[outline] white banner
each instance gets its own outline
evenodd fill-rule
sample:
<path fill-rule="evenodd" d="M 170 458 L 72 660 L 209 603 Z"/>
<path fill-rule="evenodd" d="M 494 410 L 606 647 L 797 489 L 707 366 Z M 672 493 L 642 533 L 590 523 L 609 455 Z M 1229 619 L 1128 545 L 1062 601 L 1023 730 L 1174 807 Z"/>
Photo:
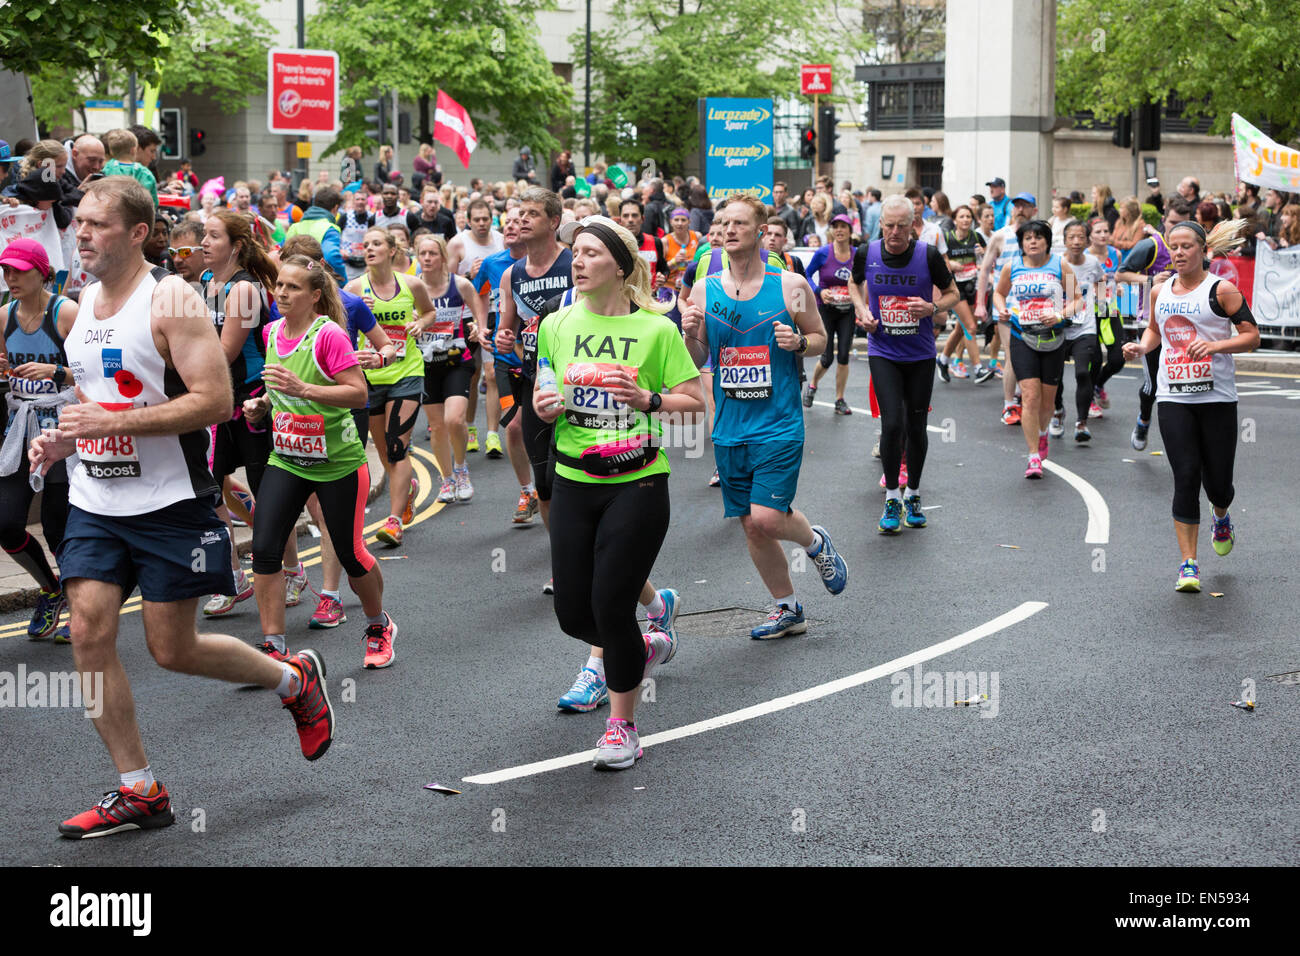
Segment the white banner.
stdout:
<path fill-rule="evenodd" d="M 53 212 L 49 210 L 38 210 L 26 205 L 21 205 L 14 207 L 0 206 L 0 249 L 7 247 L 9 243 L 18 238 L 27 238 L 38 242 L 45 250 L 54 273 L 65 270 L 66 264 L 63 241 L 55 225 Z M 0 290 L 8 290 L 0 278 Z"/>
<path fill-rule="evenodd" d="M 1300 151 L 1278 144 L 1234 112 L 1232 118 L 1235 175 L 1238 180 L 1285 192 L 1300 191 Z"/>
<path fill-rule="evenodd" d="M 1251 310 L 1260 326 L 1271 325 L 1300 326 L 1300 248 L 1273 249 L 1265 242 L 1260 241 L 1257 246 Z"/>

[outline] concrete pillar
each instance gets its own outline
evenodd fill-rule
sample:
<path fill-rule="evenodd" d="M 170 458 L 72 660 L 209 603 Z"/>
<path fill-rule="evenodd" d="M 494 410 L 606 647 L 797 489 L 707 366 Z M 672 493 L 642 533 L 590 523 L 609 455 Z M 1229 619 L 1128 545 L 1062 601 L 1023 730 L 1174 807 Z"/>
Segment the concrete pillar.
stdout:
<path fill-rule="evenodd" d="M 1040 216 L 1049 216 L 1053 182 L 1053 152 L 1056 0 L 965 0 L 947 3 L 943 188 L 954 203 L 978 192 L 988 196 L 986 181 L 999 176 L 1006 180 L 1009 196 L 1026 190 L 1037 196 Z"/>

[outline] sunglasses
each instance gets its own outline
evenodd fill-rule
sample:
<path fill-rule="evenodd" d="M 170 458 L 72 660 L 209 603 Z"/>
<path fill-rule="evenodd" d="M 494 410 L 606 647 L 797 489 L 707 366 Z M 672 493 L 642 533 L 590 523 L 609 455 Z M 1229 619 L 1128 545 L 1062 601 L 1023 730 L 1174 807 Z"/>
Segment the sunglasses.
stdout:
<path fill-rule="evenodd" d="M 176 260 L 184 260 L 197 253 L 201 253 L 201 247 L 193 246 L 169 248 L 169 255 Z"/>

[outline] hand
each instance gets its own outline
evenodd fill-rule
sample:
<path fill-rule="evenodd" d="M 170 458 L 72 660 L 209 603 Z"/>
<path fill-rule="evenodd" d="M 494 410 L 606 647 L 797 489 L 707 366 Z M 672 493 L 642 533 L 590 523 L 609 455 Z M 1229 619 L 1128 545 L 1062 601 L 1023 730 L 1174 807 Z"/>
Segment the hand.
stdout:
<path fill-rule="evenodd" d="M 879 329 L 879 321 L 868 312 L 856 316 L 856 325 L 869 333 L 873 333 Z"/>
<path fill-rule="evenodd" d="M 1122 351 L 1125 361 L 1133 361 L 1144 354 L 1139 343 L 1135 342 L 1127 342 L 1122 346 Z"/>
<path fill-rule="evenodd" d="M 981 320 L 988 318 L 988 312 L 984 302 L 982 299 L 976 305 L 974 309 L 974 317 Z"/>
<path fill-rule="evenodd" d="M 544 391 L 535 390 L 533 399 L 534 409 L 540 419 L 549 423 L 554 422 L 559 416 L 563 408 L 561 397 L 557 391 L 549 390 Z"/>
<path fill-rule="evenodd" d="M 427 329 L 432 322 L 427 324 L 420 320 L 415 320 L 406 324 L 404 328 L 404 334 L 411 339 Z"/>
<path fill-rule="evenodd" d="M 1186 353 L 1191 360 L 1200 361 L 1207 359 L 1217 351 L 1217 343 L 1213 343 L 1200 338 L 1197 338 L 1187 346 Z"/>
<path fill-rule="evenodd" d="M 281 365 L 268 365 L 263 370 L 263 380 L 268 388 L 278 391 L 287 396 L 301 398 L 307 397 L 308 386 L 295 373 Z"/>
<path fill-rule="evenodd" d="M 368 308 L 373 309 L 376 299 L 370 294 L 363 294 L 361 298 Z"/>
<path fill-rule="evenodd" d="M 477 332 L 477 337 L 480 345 L 485 349 L 491 349 L 492 343 L 488 328 L 485 326 Z"/>
<path fill-rule="evenodd" d="M 634 378 L 626 371 L 620 369 L 609 374 L 606 379 L 607 390 L 616 401 L 641 411 L 648 409 L 651 392 L 638 387 Z"/>
<path fill-rule="evenodd" d="M 777 345 L 784 350 L 793 352 L 799 348 L 801 333 L 789 326 L 782 323 L 778 320 L 773 320 L 774 332 Z"/>
<path fill-rule="evenodd" d="M 496 352 L 503 354 L 511 352 L 514 348 L 516 340 L 515 333 L 511 330 L 504 328 L 499 328 L 496 334 L 495 345 Z"/>
<path fill-rule="evenodd" d="M 381 353 L 373 349 L 361 349 L 354 352 L 353 354 L 362 369 L 376 369 L 384 367 L 384 361 Z"/>
<path fill-rule="evenodd" d="M 471 280 L 475 278 L 481 266 L 483 259 L 482 257 L 477 257 L 472 263 L 469 268 L 467 275 Z"/>
<path fill-rule="evenodd" d="M 918 297 L 909 297 L 908 302 L 908 310 L 910 315 L 914 318 L 919 319 L 928 315 L 933 316 L 935 313 L 935 308 L 932 302 L 928 302 Z"/>
<path fill-rule="evenodd" d="M 265 396 L 258 397 L 249 399 L 244 402 L 242 408 L 245 419 L 250 422 L 256 422 L 263 418 L 270 409 L 271 405 L 269 397 Z"/>
<path fill-rule="evenodd" d="M 102 438 L 121 433 L 119 427 L 115 427 L 115 422 L 120 422 L 116 413 L 108 411 L 98 404 L 88 399 L 77 386 L 75 393 L 79 403 L 66 406 L 61 410 L 58 429 L 61 435 L 73 439 L 83 438 L 90 439 Z"/>
<path fill-rule="evenodd" d="M 463 325 L 463 334 L 468 344 L 473 342 L 477 335 L 477 324 L 471 320 L 466 320 Z"/>
<path fill-rule="evenodd" d="M 0 352 L 0 375 L 7 375 L 11 369 L 8 361 L 8 357 L 6 353 Z"/>
<path fill-rule="evenodd" d="M 28 362 L 13 369 L 12 373 L 14 377 L 31 380 L 52 379 L 57 366 L 50 364 L 35 362 Z"/>
<path fill-rule="evenodd" d="M 3 202 L 10 206 L 17 206 L 22 205 L 22 201 L 16 197 L 0 197 Z"/>
<path fill-rule="evenodd" d="M 31 442 L 28 452 L 29 463 L 34 471 L 42 476 L 46 475 L 53 464 L 68 457 L 76 451 L 75 439 L 68 436 L 60 429 L 45 429 Z"/>
<path fill-rule="evenodd" d="M 685 299 L 685 306 L 681 309 L 682 319 L 682 331 L 689 338 L 701 339 L 705 324 L 705 314 L 703 308 L 695 302 L 689 299 Z"/>

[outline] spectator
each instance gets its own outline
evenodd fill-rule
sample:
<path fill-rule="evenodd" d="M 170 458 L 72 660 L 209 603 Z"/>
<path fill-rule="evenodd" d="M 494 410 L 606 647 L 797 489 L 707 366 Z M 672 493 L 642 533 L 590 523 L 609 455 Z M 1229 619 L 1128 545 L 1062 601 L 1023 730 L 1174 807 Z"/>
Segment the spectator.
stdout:
<path fill-rule="evenodd" d="M 324 263 L 330 267 L 340 284 L 346 283 L 346 271 L 341 249 L 341 232 L 335 221 L 341 201 L 340 193 L 331 186 L 318 186 L 312 195 L 311 203 L 299 222 L 292 225 L 286 232 L 286 239 L 302 234 L 310 236 L 318 242 L 322 249 Z"/>
<path fill-rule="evenodd" d="M 1143 238 L 1145 230 L 1140 207 L 1135 197 L 1130 197 L 1119 206 L 1120 212 L 1115 226 L 1112 231 L 1111 244 L 1121 251 L 1127 251 Z"/>
<path fill-rule="evenodd" d="M 1196 220 L 1207 232 L 1211 231 L 1220 220 L 1219 210 L 1216 203 L 1209 201 L 1203 201 L 1196 206 Z"/>
<path fill-rule="evenodd" d="M 375 181 L 383 185 L 389 183 L 392 170 L 393 147 L 389 145 L 383 145 L 379 151 L 379 159 L 375 166 Z"/>
<path fill-rule="evenodd" d="M 954 227 L 953 215 L 948 198 L 943 191 L 935 191 L 929 200 L 929 207 L 935 217 L 934 221 L 941 231 L 951 231 Z"/>
<path fill-rule="evenodd" d="M 846 209 L 845 213 L 839 214 L 849 217 L 851 236 L 856 240 L 861 239 L 862 219 L 859 205 L 853 196 L 851 190 L 846 188 L 841 190 L 838 203 Z"/>
<path fill-rule="evenodd" d="M 421 210 L 419 215 L 413 217 L 412 231 L 421 227 L 441 236 L 448 241 L 455 237 L 457 230 L 454 214 L 443 203 L 443 197 L 438 189 L 431 185 L 426 187 L 421 197 Z"/>
<path fill-rule="evenodd" d="M 192 164 L 191 160 L 187 158 L 180 159 L 180 166 L 174 176 L 185 185 L 185 195 L 192 195 L 199 190 L 199 181 L 197 176 L 192 169 Z"/>
<path fill-rule="evenodd" d="M 1113 195 L 1109 186 L 1105 184 L 1098 184 L 1093 187 L 1093 192 L 1091 216 L 1100 216 L 1105 218 L 1113 234 L 1119 215 Z"/>
<path fill-rule="evenodd" d="M 1200 202 L 1200 188 L 1199 183 L 1194 177 L 1188 176 L 1181 180 L 1177 188 L 1178 195 L 1194 207 Z"/>
<path fill-rule="evenodd" d="M 88 183 L 89 177 L 97 173 L 101 175 L 106 158 L 103 143 L 99 138 L 90 134 L 83 134 L 72 141 L 69 161 L 61 182 L 65 197 L 65 205 L 76 207 L 81 200 L 83 187 Z"/>
<path fill-rule="evenodd" d="M 156 180 L 152 173 L 135 159 L 137 152 L 137 141 L 135 135 L 126 129 L 114 129 L 105 133 L 103 139 L 106 150 L 111 158 L 103 167 L 104 176 L 121 175 L 130 176 L 140 182 L 149 192 L 156 208 L 158 201 L 158 194 Z"/>
<path fill-rule="evenodd" d="M 656 178 L 649 181 L 646 190 L 647 197 L 644 204 L 644 217 L 642 226 L 644 233 L 661 238 L 671 229 L 669 213 L 673 207 L 669 205 L 665 191 L 663 178 Z"/>
<path fill-rule="evenodd" d="M 1068 196 L 1055 196 L 1052 201 L 1053 214 L 1049 222 L 1052 232 L 1051 254 L 1062 254 L 1065 250 L 1063 232 L 1066 224 L 1072 220 L 1070 209 L 1071 203 Z"/>
<path fill-rule="evenodd" d="M 826 244 L 832 215 L 831 211 L 832 205 L 829 196 L 822 192 L 816 192 L 810 202 L 810 211 L 801 228 L 801 234 L 805 236 L 815 234 L 819 240 L 819 245 Z"/>
<path fill-rule="evenodd" d="M 787 234 L 792 235 L 798 233 L 801 227 L 803 218 L 789 202 L 787 183 L 778 180 L 773 186 L 773 197 L 772 214 L 781 218 L 785 224 Z"/>
<path fill-rule="evenodd" d="M 704 186 L 697 183 L 690 187 L 688 207 L 690 211 L 690 230 L 703 235 L 707 234 L 714 218 L 714 212 L 712 203 Z"/>
<path fill-rule="evenodd" d="M 1286 248 L 1300 246 L 1300 204 L 1290 203 L 1284 206 L 1279 215 L 1280 225 L 1276 242 L 1278 248 Z"/>
<path fill-rule="evenodd" d="M 1012 200 L 1006 194 L 1006 181 L 999 176 L 985 183 L 990 189 L 990 199 L 988 203 L 995 211 L 995 230 L 1000 229 L 1006 225 L 1012 208 Z"/>
<path fill-rule="evenodd" d="M 1144 201 L 1145 203 L 1153 206 L 1163 218 L 1164 212 L 1164 198 L 1160 191 L 1160 187 L 1158 178 L 1153 177 L 1147 179 L 1146 182 L 1151 191 Z"/>
<path fill-rule="evenodd" d="M 607 165 L 601 161 L 594 164 L 592 173 L 587 175 L 587 181 L 593 186 L 607 183 L 606 175 Z"/>
<path fill-rule="evenodd" d="M 443 172 L 438 161 L 434 148 L 430 143 L 425 143 L 420 146 L 416 157 L 413 161 L 412 191 L 416 194 L 420 194 L 426 183 L 436 186 L 441 186 L 443 178 Z"/>
<path fill-rule="evenodd" d="M 340 179 L 345 186 L 362 179 L 361 170 L 362 150 L 360 146 L 351 146 L 346 149 L 340 164 Z"/>
<path fill-rule="evenodd" d="M 304 213 L 312 206 L 313 187 L 310 180 L 304 177 L 300 184 L 293 204 Z M 294 221 L 302 221 L 300 217 Z"/>
<path fill-rule="evenodd" d="M 161 142 L 160 136 L 153 130 L 137 123 L 127 129 L 135 136 L 137 144 L 134 158 L 137 163 L 149 169 L 152 173 L 155 167 Z"/>
<path fill-rule="evenodd" d="M 879 237 L 879 226 L 883 196 L 881 190 L 872 187 L 867 193 L 870 200 L 866 207 L 863 223 L 863 240 L 871 241 Z"/>
<path fill-rule="evenodd" d="M 564 150 L 559 153 L 550 173 L 551 190 L 558 193 L 565 187 L 567 177 L 574 175 L 574 169 L 569 150 Z"/>
<path fill-rule="evenodd" d="M 532 158 L 530 148 L 525 146 L 520 149 L 519 157 L 513 162 L 511 178 L 516 182 L 523 180 L 531 185 L 536 182 L 535 164 Z"/>

